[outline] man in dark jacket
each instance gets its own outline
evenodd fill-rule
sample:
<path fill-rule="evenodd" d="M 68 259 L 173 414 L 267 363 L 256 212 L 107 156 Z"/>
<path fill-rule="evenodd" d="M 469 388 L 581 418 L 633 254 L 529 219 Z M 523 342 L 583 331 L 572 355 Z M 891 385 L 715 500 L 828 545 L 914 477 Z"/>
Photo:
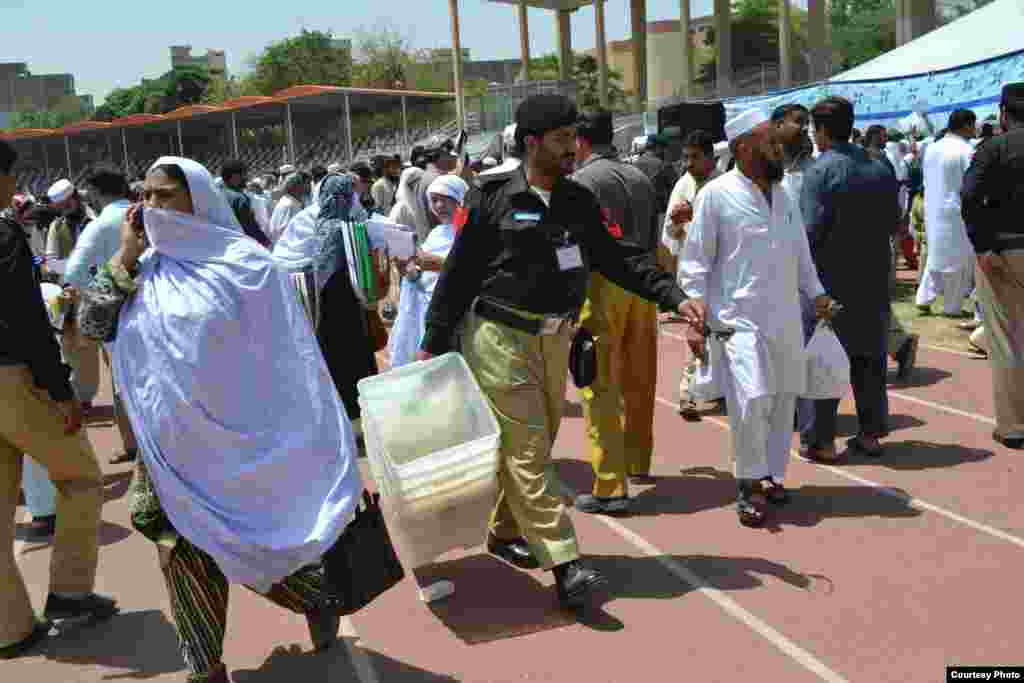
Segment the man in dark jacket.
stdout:
<path fill-rule="evenodd" d="M 259 226 L 251 205 L 251 199 L 244 193 L 248 168 L 244 161 L 237 160 L 228 160 L 221 166 L 221 177 L 224 183 L 223 192 L 236 216 L 245 234 L 267 248 L 272 246 L 270 240 Z"/>
<path fill-rule="evenodd" d="M 835 330 L 851 362 L 851 378 L 860 426 L 859 433 L 847 446 L 873 456 L 881 455 L 880 437 L 887 435 L 888 409 L 886 389 L 887 346 L 890 318 L 891 233 L 898 220 L 897 183 L 894 175 L 882 162 L 872 159 L 867 151 L 849 142 L 854 119 L 853 104 L 841 97 L 828 97 L 812 108 L 816 140 L 821 155 L 806 173 L 801 195 L 801 211 L 808 233 L 812 256 L 825 289 L 846 309 L 834 319 Z M 800 401 L 799 405 L 802 451 L 808 458 L 826 461 L 836 460 L 834 443 L 839 400 Z M 807 314 L 807 333 L 813 332 L 813 322 Z"/>
<path fill-rule="evenodd" d="M 6 217 L 0 220 L 0 291 L 5 292 L 0 311 L 0 439 L 0 522 L 5 543 L 0 546 L 0 622 L 0 660 L 23 656 L 47 636 L 49 624 L 38 622 L 13 554 L 13 544 L 17 496 L 21 484 L 23 454 L 28 453 L 46 468 L 58 491 L 56 534 L 50 564 L 50 590 L 43 615 L 49 620 L 83 617 L 108 617 L 117 612 L 115 601 L 93 594 L 98 554 L 98 528 L 101 520 L 102 476 L 95 454 L 82 428 L 82 410 L 69 383 L 69 369 L 61 361 L 59 348 L 44 305 L 30 247 L 22 227 Z M 0 140 L 0 209 L 7 209 L 14 193 L 15 179 L 11 171 L 17 155 L 8 144 Z"/>
<path fill-rule="evenodd" d="M 657 376 L 657 305 L 617 285 L 598 273 L 592 273 L 580 324 L 594 335 L 599 372 L 592 386 L 580 389 L 595 479 L 591 493 L 579 495 L 574 504 L 579 511 L 600 514 L 625 512 L 629 505 L 627 477 L 648 478 L 653 451 L 653 425 Z M 613 131 L 611 113 L 600 111 L 584 115 L 577 129 L 577 151 L 578 169 L 573 178 L 593 193 L 606 216 L 613 237 L 653 256 L 660 241 L 661 222 L 654 185 L 642 171 L 619 160 L 612 143 Z"/>
<path fill-rule="evenodd" d="M 1006 132 L 979 147 L 965 176 L 961 192 L 963 217 L 969 238 L 977 255 L 977 283 L 992 369 L 996 422 L 993 439 L 1009 448 L 1024 449 L 1024 338 L 1021 312 L 1024 308 L 1024 228 L 1020 219 L 1024 206 L 1024 82 L 1004 86 L 1000 103 L 1001 126 Z"/>

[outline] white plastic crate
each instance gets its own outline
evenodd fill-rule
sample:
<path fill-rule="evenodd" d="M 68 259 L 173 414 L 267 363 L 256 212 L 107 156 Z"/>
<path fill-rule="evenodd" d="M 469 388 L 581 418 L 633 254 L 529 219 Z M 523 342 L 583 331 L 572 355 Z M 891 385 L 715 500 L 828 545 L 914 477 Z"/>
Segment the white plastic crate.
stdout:
<path fill-rule="evenodd" d="M 500 428 L 486 398 L 461 355 L 450 353 L 427 361 L 416 363 L 360 381 L 358 387 L 368 457 L 375 479 L 397 513 L 425 512 L 438 507 L 449 507 L 463 489 L 477 493 L 496 477 L 500 439 Z"/>

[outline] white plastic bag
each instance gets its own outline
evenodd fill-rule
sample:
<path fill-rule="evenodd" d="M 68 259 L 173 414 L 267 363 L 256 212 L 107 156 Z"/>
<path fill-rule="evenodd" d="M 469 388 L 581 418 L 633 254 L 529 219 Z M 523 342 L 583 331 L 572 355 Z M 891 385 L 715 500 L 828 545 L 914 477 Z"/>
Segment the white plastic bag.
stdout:
<path fill-rule="evenodd" d="M 850 387 L 850 364 L 849 359 L 838 338 L 830 326 L 823 322 L 819 322 L 806 348 L 807 376 L 807 386 L 802 398 L 821 400 L 826 399 L 841 399 Z"/>

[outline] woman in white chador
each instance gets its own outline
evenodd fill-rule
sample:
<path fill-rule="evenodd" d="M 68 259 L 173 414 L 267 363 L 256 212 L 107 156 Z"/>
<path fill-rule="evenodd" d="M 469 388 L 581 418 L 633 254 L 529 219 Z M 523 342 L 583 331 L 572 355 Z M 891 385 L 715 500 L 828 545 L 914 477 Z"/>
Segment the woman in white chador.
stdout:
<path fill-rule="evenodd" d="M 399 311 L 390 339 L 390 361 L 393 368 L 413 362 L 420 347 L 425 331 L 425 317 L 445 259 L 452 247 L 456 238 L 455 214 L 469 189 L 465 181 L 454 175 L 444 175 L 435 179 L 427 189 L 432 211 L 441 223 L 430 232 L 417 254 L 406 266 L 399 297 Z"/>
<path fill-rule="evenodd" d="M 156 545 L 190 681 L 228 681 L 222 657 L 230 583 L 247 585 L 277 604 L 306 617 L 317 650 L 334 644 L 339 622 L 333 592 L 319 567 L 321 557 L 338 540 L 359 500 L 362 487 L 352 430 L 310 325 L 287 277 L 270 253 L 245 236 L 229 205 L 204 167 L 188 158 L 160 158 L 145 176 L 144 232 L 135 230 L 133 209 L 122 228 L 121 248 L 84 293 L 79 315 L 84 335 L 112 342 L 112 368 L 141 450 L 132 499 L 132 525 Z"/>

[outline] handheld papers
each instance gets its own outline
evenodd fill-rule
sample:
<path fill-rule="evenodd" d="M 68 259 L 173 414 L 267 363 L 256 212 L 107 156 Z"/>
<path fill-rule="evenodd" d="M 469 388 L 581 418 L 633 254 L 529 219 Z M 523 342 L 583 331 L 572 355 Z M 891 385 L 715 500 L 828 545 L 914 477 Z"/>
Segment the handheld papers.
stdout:
<path fill-rule="evenodd" d="M 412 258 L 416 252 L 416 244 L 417 236 L 414 228 L 394 223 L 388 220 L 373 218 L 366 223 L 367 233 L 372 247 L 376 249 L 387 249 L 389 256 L 404 260 Z"/>

